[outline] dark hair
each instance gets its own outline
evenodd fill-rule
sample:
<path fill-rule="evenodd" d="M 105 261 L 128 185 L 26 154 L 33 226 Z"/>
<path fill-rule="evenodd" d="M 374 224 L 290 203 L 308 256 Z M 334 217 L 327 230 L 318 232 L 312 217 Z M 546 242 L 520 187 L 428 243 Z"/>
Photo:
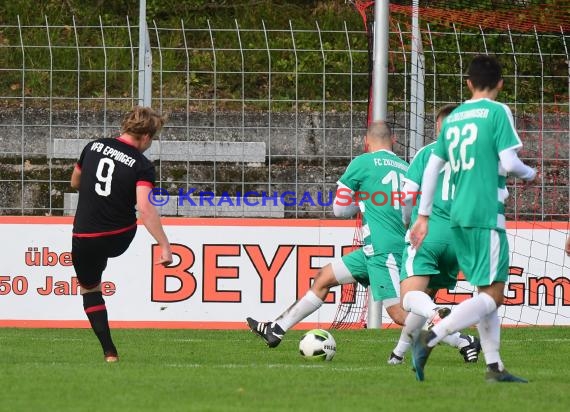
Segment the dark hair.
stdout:
<path fill-rule="evenodd" d="M 458 104 L 452 103 L 453 104 L 448 104 L 443 106 L 439 109 L 437 113 L 436 120 L 441 118 L 442 119 L 448 116 L 454 109 L 458 107 Z"/>
<path fill-rule="evenodd" d="M 151 108 L 147 107 L 135 106 L 124 118 L 121 129 L 123 133 L 128 133 L 138 140 L 148 133 L 152 139 L 165 123 L 166 117 L 159 114 Z"/>
<path fill-rule="evenodd" d="M 475 89 L 478 90 L 494 89 L 502 78 L 501 73 L 501 67 L 498 61 L 495 57 L 487 55 L 479 55 L 474 57 L 470 64 L 468 71 L 468 77 Z"/>

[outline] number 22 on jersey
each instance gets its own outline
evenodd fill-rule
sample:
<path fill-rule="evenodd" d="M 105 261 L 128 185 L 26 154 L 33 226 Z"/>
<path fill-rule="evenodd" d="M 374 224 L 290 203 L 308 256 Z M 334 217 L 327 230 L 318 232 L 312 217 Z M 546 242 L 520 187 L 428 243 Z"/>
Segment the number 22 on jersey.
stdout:
<path fill-rule="evenodd" d="M 451 140 L 448 147 L 448 156 L 452 171 L 454 172 L 470 170 L 475 165 L 475 159 L 467 156 L 467 147 L 473 144 L 476 140 L 478 131 L 477 126 L 473 123 L 468 123 L 463 126 L 461 130 L 458 126 L 453 126 L 448 128 L 445 135 L 446 140 Z M 459 153 L 456 153 L 458 145 L 459 147 Z M 460 137 L 464 137 L 460 144 Z"/>

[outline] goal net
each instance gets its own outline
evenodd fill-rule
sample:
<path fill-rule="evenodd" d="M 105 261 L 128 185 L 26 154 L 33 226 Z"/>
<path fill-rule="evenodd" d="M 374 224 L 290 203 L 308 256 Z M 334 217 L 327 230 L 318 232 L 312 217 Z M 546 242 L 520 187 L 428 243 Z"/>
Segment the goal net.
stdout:
<path fill-rule="evenodd" d="M 398 154 L 410 161 L 417 149 L 434 140 L 434 121 L 439 107 L 449 103 L 459 103 L 469 98 L 464 75 L 471 57 L 478 54 L 496 54 L 502 65 L 505 85 L 498 99 L 511 107 L 517 130 L 524 146 L 519 155 L 528 164 L 539 169 L 539 179 L 529 186 L 511 177 L 507 183 L 510 194 L 506 206 L 511 257 L 510 277 L 505 292 L 506 302 L 499 310 L 505 325 L 570 325 L 570 259 L 564 253 L 564 245 L 569 229 L 569 175 L 570 105 L 569 90 L 570 56 L 570 0 L 489 0 L 485 1 L 401 0 L 390 2 L 388 108 L 389 118 L 399 138 Z M 344 288 L 333 328 L 366 327 L 368 297 L 366 290 L 359 286 L 352 289 Z M 439 292 L 436 299 L 441 304 L 453 305 L 472 296 L 474 290 L 461 276 L 455 290 Z M 372 38 L 374 2 L 353 1 L 353 5 L 363 17 L 368 37 Z M 415 12 L 419 18 L 418 31 L 411 25 Z M 390 325 L 390 319 L 384 312 L 382 322 Z M 419 53 L 420 58 L 412 59 L 414 50 Z M 414 81 L 418 82 L 420 91 L 413 88 Z"/>

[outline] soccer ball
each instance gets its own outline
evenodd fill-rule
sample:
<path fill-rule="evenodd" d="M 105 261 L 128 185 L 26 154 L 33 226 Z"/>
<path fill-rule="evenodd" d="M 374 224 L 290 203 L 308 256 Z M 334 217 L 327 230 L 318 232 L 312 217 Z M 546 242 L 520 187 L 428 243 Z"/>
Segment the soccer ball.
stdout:
<path fill-rule="evenodd" d="M 304 334 L 299 343 L 299 352 L 305 359 L 314 360 L 325 360 L 329 361 L 332 360 L 336 352 L 336 343 L 334 337 L 328 331 L 321 329 L 313 329 Z"/>

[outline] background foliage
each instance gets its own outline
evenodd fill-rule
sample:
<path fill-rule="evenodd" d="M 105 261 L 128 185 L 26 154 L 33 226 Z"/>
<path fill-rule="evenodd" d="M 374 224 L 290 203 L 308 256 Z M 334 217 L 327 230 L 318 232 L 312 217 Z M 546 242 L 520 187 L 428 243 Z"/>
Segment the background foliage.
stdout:
<path fill-rule="evenodd" d="M 270 88 L 273 109 L 286 111 L 293 108 L 297 90 L 302 90 L 304 101 L 298 102 L 301 110 L 317 110 L 325 97 L 329 110 L 347 110 L 346 103 L 334 103 L 352 101 L 352 90 L 358 90 L 358 100 L 366 99 L 368 76 L 351 76 L 347 73 L 367 73 L 368 55 L 364 52 L 348 57 L 345 28 L 350 31 L 351 50 L 367 50 L 367 40 L 359 14 L 343 0 L 310 1 L 246 0 L 147 0 L 147 19 L 151 32 L 151 44 L 156 47 L 159 40 L 152 28 L 160 28 L 161 65 L 160 82 L 153 81 L 154 92 L 171 99 L 175 110 L 201 110 L 200 103 L 187 104 L 183 97 L 191 96 L 197 101 L 210 98 L 216 91 L 220 109 L 237 109 L 245 99 L 247 109 L 268 109 L 258 102 L 266 99 Z M 0 3 L 0 58 L 4 75 L 0 77 L 1 105 L 17 105 L 19 97 L 51 96 L 56 89 L 59 99 L 51 104 L 63 106 L 71 104 L 77 96 L 98 99 L 104 94 L 112 100 L 131 99 L 136 95 L 137 81 L 132 71 L 131 52 L 138 44 L 139 0 L 15 0 Z M 495 35 L 483 38 L 477 28 L 430 23 L 429 30 L 435 34 L 432 38 L 437 55 L 437 67 L 428 67 L 432 72 L 452 74 L 438 77 L 436 86 L 434 76 L 427 76 L 427 90 L 437 89 L 436 102 L 457 102 L 464 98 L 456 79 L 464 72 L 472 54 L 488 51 L 501 55 L 506 73 L 517 73 L 517 80 L 507 78 L 502 100 L 524 105 L 524 112 L 537 110 L 530 102 L 559 101 L 567 87 L 568 67 L 560 34 L 508 33 L 496 29 Z M 403 73 L 409 73 L 409 59 L 391 58 L 389 102 L 406 102 Z M 186 40 L 182 30 L 209 28 L 230 30 L 216 32 L 215 43 L 235 49 L 217 53 L 216 70 L 218 74 L 214 91 L 211 43 L 208 31 L 192 33 L 190 57 L 184 55 Z M 502 6 L 513 7 L 513 0 L 489 0 L 466 6 L 464 0 L 455 0 L 450 7 L 471 7 L 491 9 Z M 235 75 L 242 62 L 236 41 L 235 26 L 241 29 L 247 76 Z M 409 16 L 392 13 L 392 26 L 397 23 L 405 33 L 409 29 Z M 293 54 L 289 26 L 296 30 L 296 48 L 314 51 Z M 76 52 L 74 26 L 92 26 L 77 34 L 81 46 L 81 56 Z M 403 47 L 394 33 L 390 46 L 392 52 L 399 53 Z M 285 30 L 284 34 L 271 33 L 266 43 L 263 28 L 270 30 Z M 45 100 L 28 101 L 27 106 L 45 106 Z M 314 32 L 317 26 L 327 35 L 320 40 Z M 327 54 L 324 69 L 319 40 Z M 426 65 L 436 65 L 426 50 Z M 328 73 L 340 73 L 323 79 L 323 69 Z M 409 54 L 410 44 L 403 44 L 404 52 Z M 274 74 L 270 80 L 268 73 L 269 63 Z M 409 0 L 391 1 L 409 5 Z M 84 72 L 79 80 L 78 65 Z M 105 51 L 101 46 L 104 31 Z M 543 59 L 536 58 L 539 48 Z M 20 50 L 23 43 L 26 47 L 25 54 Z M 24 80 L 21 72 L 22 66 L 26 71 Z M 268 57 L 267 46 L 272 50 Z"/>

